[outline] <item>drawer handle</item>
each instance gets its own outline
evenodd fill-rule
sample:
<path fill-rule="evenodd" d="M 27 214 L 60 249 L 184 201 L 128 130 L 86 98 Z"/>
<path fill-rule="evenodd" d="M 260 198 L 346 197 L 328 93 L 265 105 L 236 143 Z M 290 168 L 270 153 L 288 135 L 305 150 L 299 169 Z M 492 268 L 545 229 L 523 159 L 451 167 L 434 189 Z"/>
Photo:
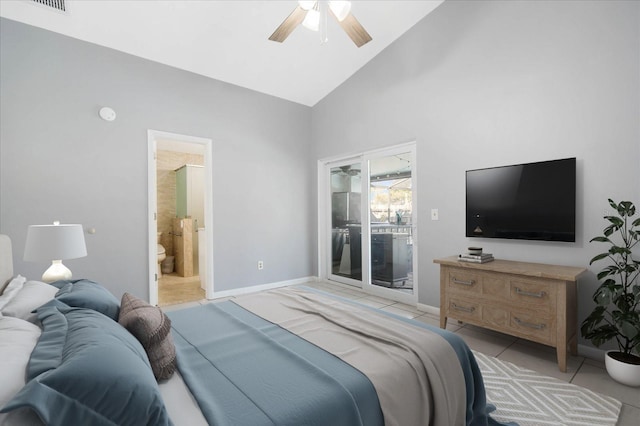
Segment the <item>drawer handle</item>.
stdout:
<path fill-rule="evenodd" d="M 464 312 L 468 313 L 472 313 L 475 311 L 475 307 L 466 307 L 460 306 L 454 303 L 452 303 L 452 308 L 455 310 Z"/>
<path fill-rule="evenodd" d="M 461 280 L 456 279 L 458 278 L 453 277 L 452 280 L 455 284 L 459 284 L 467 286 L 472 286 L 476 283 L 475 282 L 474 280 L 465 281 Z"/>
<path fill-rule="evenodd" d="M 542 298 L 547 294 L 543 291 L 537 292 L 530 292 L 522 290 L 516 286 L 515 290 L 517 294 L 526 296 L 540 298 Z"/>
<path fill-rule="evenodd" d="M 547 326 L 543 323 L 539 324 L 535 324 L 523 321 L 516 317 L 514 317 L 514 321 L 519 325 L 526 327 L 535 329 L 540 330 L 544 329 Z"/>

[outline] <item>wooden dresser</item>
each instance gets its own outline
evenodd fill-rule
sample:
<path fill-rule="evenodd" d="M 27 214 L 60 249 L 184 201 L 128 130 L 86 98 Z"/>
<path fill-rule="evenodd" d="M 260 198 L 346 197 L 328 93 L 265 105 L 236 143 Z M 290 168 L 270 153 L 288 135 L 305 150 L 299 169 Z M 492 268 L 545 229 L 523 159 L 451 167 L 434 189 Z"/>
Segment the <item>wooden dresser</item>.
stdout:
<path fill-rule="evenodd" d="M 567 360 L 567 348 L 573 355 L 577 354 L 577 309 L 576 284 L 578 277 L 587 270 L 583 268 L 502 260 L 497 259 L 483 264 L 458 261 L 458 256 L 436 259 L 433 262 L 440 264 L 440 326 L 444 329 L 449 317 L 471 324 L 551 346 L 556 348 L 559 368 L 562 372 L 566 372 Z"/>

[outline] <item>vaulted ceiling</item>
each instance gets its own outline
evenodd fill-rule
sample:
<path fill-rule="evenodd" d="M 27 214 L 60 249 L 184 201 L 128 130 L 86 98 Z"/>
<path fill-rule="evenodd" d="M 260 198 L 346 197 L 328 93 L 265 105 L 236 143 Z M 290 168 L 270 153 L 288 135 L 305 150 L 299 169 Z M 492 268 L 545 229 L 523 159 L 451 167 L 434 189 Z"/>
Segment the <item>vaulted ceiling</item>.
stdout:
<path fill-rule="evenodd" d="M 268 37 L 299 3 L 295 0 L 281 1 L 202 1 L 189 0 L 169 1 L 135 0 L 65 1 L 68 13 L 60 13 L 30 0 L 1 0 L 0 5 L 0 16 L 35 26 L 185 70 L 312 107 L 445 0 L 386 1 L 353 1 L 351 11 L 374 39 L 358 49 L 333 19 L 328 20 L 328 42 L 321 44 L 319 34 L 301 26 L 297 27 L 284 43 L 269 41 Z"/>

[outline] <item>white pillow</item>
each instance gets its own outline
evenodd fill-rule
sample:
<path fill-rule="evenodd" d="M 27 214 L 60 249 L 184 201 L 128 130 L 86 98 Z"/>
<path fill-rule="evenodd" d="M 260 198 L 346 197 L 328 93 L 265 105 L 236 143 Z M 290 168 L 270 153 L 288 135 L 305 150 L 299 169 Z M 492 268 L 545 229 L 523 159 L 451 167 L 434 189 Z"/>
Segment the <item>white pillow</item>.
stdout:
<path fill-rule="evenodd" d="M 26 280 L 26 278 L 19 275 L 14 278 L 11 281 L 5 288 L 0 297 L 0 309 L 2 309 L 20 290 L 23 286 Z"/>
<path fill-rule="evenodd" d="M 40 336 L 41 332 L 39 327 L 26 321 L 16 318 L 4 316 L 0 318 L 0 359 L 2 363 L 0 370 L 0 407 L 3 407 L 25 384 L 25 374 L 28 361 L 33 350 Z"/>
<path fill-rule="evenodd" d="M 17 293 L 0 311 L 5 316 L 19 318 L 34 323 L 37 321 L 37 315 L 30 312 L 53 299 L 59 289 L 49 284 L 38 281 L 27 281 Z"/>

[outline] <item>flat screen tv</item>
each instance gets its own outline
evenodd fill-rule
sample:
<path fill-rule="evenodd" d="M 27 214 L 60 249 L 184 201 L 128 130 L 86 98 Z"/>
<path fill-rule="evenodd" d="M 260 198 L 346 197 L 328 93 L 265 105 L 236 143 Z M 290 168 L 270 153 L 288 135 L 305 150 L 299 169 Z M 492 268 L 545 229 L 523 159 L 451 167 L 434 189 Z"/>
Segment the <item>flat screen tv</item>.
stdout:
<path fill-rule="evenodd" d="M 576 188 L 576 158 L 563 159 L 466 171 L 466 237 L 472 237 L 575 242 Z"/>

